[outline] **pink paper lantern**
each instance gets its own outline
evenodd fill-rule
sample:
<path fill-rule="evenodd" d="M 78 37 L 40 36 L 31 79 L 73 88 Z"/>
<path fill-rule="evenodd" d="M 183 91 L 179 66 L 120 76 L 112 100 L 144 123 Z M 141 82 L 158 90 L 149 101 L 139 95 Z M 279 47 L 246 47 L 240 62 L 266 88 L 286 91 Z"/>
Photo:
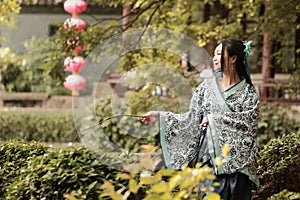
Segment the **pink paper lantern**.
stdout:
<path fill-rule="evenodd" d="M 74 71 L 78 72 L 78 71 L 82 70 L 85 66 L 86 62 L 85 64 L 85 60 L 84 58 L 80 56 L 77 56 L 73 58 L 69 57 L 67 57 L 64 61 L 64 65 L 66 68 L 66 70 L 71 72 Z"/>
<path fill-rule="evenodd" d="M 70 17 L 72 18 L 68 18 L 64 23 L 64 27 L 66 28 L 70 28 L 74 26 L 76 26 L 77 30 L 80 32 L 86 28 L 86 22 L 83 20 L 79 18 Z"/>
<path fill-rule="evenodd" d="M 64 10 L 69 13 L 72 14 L 79 14 L 85 11 L 86 11 L 87 7 L 87 3 L 83 0 L 67 0 L 66 2 L 65 0 L 64 6 Z"/>
<path fill-rule="evenodd" d="M 83 90 L 86 86 L 87 83 L 85 79 L 81 76 L 77 74 L 76 75 L 72 74 L 74 75 L 69 75 L 66 79 L 66 81 L 64 83 L 64 87 L 69 90 L 74 91 L 78 91 Z"/>

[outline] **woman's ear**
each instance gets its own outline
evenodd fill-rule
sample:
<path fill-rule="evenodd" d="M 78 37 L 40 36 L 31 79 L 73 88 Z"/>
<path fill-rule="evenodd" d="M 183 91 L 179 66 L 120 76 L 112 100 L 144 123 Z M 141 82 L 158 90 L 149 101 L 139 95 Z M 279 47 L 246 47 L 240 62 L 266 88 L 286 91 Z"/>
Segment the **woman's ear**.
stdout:
<path fill-rule="evenodd" d="M 237 58 L 237 57 L 238 56 L 234 55 L 230 57 L 230 63 L 233 64 L 236 62 Z"/>

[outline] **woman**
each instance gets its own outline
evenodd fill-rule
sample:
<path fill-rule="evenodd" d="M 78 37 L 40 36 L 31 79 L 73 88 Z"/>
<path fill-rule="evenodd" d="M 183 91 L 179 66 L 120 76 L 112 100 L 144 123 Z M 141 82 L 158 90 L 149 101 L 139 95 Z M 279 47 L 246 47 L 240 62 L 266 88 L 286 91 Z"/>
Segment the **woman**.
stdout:
<path fill-rule="evenodd" d="M 159 121 L 161 145 L 166 166 L 170 168 L 180 169 L 183 164 L 191 161 L 198 156 L 197 162 L 207 163 L 213 168 L 220 186 L 215 188 L 215 192 L 219 193 L 222 199 L 251 199 L 251 189 L 255 189 L 258 185 L 255 164 L 258 149 L 256 145 L 256 135 L 259 113 L 259 105 L 258 96 L 252 83 L 248 72 L 247 57 L 250 53 L 251 49 L 249 45 L 245 42 L 232 39 L 228 39 L 221 42 L 215 49 L 213 61 L 215 70 L 217 75 L 210 79 L 205 80 L 195 91 L 191 100 L 189 112 L 182 114 L 174 114 L 170 112 L 149 111 L 141 120 L 145 123 L 149 123 Z M 216 157 L 221 157 L 221 148 L 227 142 L 231 148 L 226 162 L 220 167 L 216 167 L 215 160 Z M 214 88 L 214 84 L 218 86 L 218 92 Z M 207 127 L 205 132 L 203 127 Z"/>

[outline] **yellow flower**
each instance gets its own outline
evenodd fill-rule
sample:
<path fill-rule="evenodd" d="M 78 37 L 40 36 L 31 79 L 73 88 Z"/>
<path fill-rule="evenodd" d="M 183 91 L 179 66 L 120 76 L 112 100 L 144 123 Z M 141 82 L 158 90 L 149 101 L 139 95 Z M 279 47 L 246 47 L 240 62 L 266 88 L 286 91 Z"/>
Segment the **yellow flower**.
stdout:
<path fill-rule="evenodd" d="M 220 196 L 218 195 L 220 194 L 214 193 L 210 193 L 203 199 L 208 200 L 221 200 Z"/>
<path fill-rule="evenodd" d="M 216 165 L 218 166 L 216 167 L 220 167 L 223 163 L 223 161 L 219 158 L 221 157 L 216 157 L 218 158 L 214 158 L 216 159 L 214 160 Z"/>
<path fill-rule="evenodd" d="M 222 148 L 222 156 L 225 157 L 227 156 L 230 151 L 231 148 L 230 147 L 228 143 L 225 143 Z"/>

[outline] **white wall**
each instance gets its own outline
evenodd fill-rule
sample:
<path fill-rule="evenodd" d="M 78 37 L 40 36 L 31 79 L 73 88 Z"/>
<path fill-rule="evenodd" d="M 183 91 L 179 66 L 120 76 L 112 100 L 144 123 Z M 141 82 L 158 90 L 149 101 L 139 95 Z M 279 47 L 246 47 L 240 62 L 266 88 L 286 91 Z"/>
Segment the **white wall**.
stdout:
<path fill-rule="evenodd" d="M 14 51 L 22 51 L 23 43 L 27 40 L 33 37 L 38 38 L 48 35 L 49 29 L 49 25 L 54 24 L 57 22 L 64 22 L 68 18 L 72 16 L 67 13 L 65 14 L 18 14 L 18 21 L 14 29 L 9 29 L 1 30 L 1 34 L 5 37 L 6 41 L 1 42 L 1 46 L 7 46 L 11 47 Z M 87 15 L 82 14 L 78 16 L 84 20 L 88 23 L 92 23 L 94 20 L 93 18 Z M 117 17 L 115 16 L 111 16 L 107 15 L 103 16 L 95 15 L 97 19 L 102 18 Z"/>

